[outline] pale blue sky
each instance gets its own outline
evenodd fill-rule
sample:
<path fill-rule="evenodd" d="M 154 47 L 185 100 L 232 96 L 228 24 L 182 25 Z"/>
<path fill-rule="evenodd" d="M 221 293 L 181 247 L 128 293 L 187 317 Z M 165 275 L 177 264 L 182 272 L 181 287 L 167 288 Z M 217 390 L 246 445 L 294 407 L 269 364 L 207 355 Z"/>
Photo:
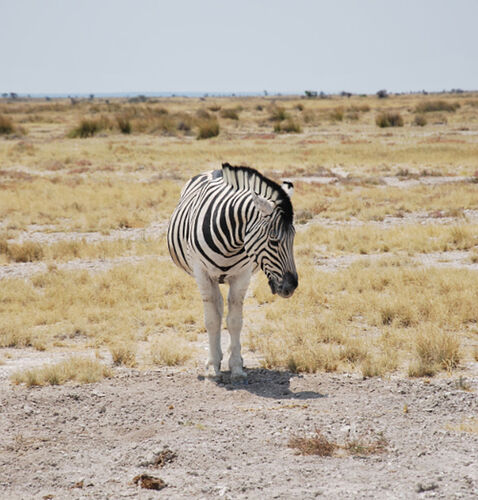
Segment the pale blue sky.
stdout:
<path fill-rule="evenodd" d="M 329 92 L 345 91 L 372 93 L 382 88 L 392 91 L 462 89 L 478 89 L 478 0 L 332 0 L 328 1 L 296 0 L 196 0 L 160 1 L 156 0 L 0 0 L 0 92 L 37 93 L 84 93 L 161 91 L 184 92 L 302 92 L 306 89 Z"/>

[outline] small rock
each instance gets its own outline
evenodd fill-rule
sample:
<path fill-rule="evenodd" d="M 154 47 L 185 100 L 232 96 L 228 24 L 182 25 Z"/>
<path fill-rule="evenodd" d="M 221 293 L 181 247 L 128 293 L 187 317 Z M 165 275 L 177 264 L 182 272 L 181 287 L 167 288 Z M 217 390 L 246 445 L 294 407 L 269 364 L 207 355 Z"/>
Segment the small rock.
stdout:
<path fill-rule="evenodd" d="M 167 486 L 167 485 L 162 479 L 151 476 L 147 474 L 141 474 L 133 478 L 133 483 L 139 485 L 140 487 L 145 489 L 160 490 Z"/>
<path fill-rule="evenodd" d="M 416 488 L 416 492 L 420 493 L 422 492 L 431 491 L 437 489 L 438 489 L 438 484 L 433 482 L 431 483 L 418 483 Z"/>

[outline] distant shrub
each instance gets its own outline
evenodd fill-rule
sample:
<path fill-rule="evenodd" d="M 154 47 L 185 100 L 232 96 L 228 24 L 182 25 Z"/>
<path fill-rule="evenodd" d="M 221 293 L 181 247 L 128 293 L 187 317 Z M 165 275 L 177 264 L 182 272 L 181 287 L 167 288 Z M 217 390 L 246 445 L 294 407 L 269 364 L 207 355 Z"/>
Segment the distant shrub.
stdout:
<path fill-rule="evenodd" d="M 211 119 L 211 115 L 204 109 L 199 109 L 198 111 L 197 109 L 196 116 L 200 119 L 207 120 Z"/>
<path fill-rule="evenodd" d="M 352 112 L 347 113 L 346 118 L 351 121 L 358 121 L 360 117 L 360 114 L 356 111 Z"/>
<path fill-rule="evenodd" d="M 201 120 L 198 124 L 198 128 L 197 139 L 205 139 L 217 136 L 219 135 L 219 125 L 218 121 L 214 118 L 209 118 L 211 119 L 207 119 Z"/>
<path fill-rule="evenodd" d="M 177 128 L 180 131 L 187 133 L 191 131 L 193 126 L 194 122 L 193 118 L 189 115 L 185 113 L 179 113 L 175 116 L 176 120 Z"/>
<path fill-rule="evenodd" d="M 269 120 L 272 121 L 277 121 L 279 122 L 287 119 L 289 116 L 283 107 L 273 105 L 270 109 L 270 113 Z"/>
<path fill-rule="evenodd" d="M 416 106 L 415 111 L 417 113 L 433 112 L 437 111 L 454 112 L 460 107 L 460 104 L 456 102 L 449 102 L 442 100 L 432 100 L 426 101 L 421 103 Z"/>
<path fill-rule="evenodd" d="M 343 121 L 344 115 L 344 110 L 342 107 L 338 107 L 334 109 L 333 109 L 329 115 L 329 118 L 333 121 Z"/>
<path fill-rule="evenodd" d="M 299 123 L 289 118 L 285 121 L 276 123 L 274 127 L 274 131 L 277 133 L 299 133 L 302 131 L 301 127 Z"/>
<path fill-rule="evenodd" d="M 378 98 L 387 98 L 388 96 L 387 90 L 383 89 L 380 89 L 376 94 Z"/>
<path fill-rule="evenodd" d="M 226 118 L 235 120 L 239 120 L 239 116 L 237 110 L 232 108 L 226 108 L 221 111 L 220 115 L 222 118 Z"/>
<path fill-rule="evenodd" d="M 366 112 L 370 111 L 371 107 L 367 104 L 362 104 L 360 105 L 351 105 L 348 109 L 349 112 Z"/>
<path fill-rule="evenodd" d="M 5 135 L 13 133 L 15 129 L 14 125 L 11 119 L 3 115 L 0 115 L 0 135 Z"/>
<path fill-rule="evenodd" d="M 212 112 L 216 112 L 221 110 L 221 106 L 215 104 L 210 106 L 209 105 L 208 110 Z"/>
<path fill-rule="evenodd" d="M 300 103 L 296 105 L 296 109 L 299 111 L 303 111 L 304 109 L 304 105 L 301 103 Z"/>
<path fill-rule="evenodd" d="M 160 107 L 158 108 L 153 108 L 153 112 L 158 115 L 165 115 L 169 114 L 168 110 L 166 108 Z"/>
<path fill-rule="evenodd" d="M 257 111 L 263 111 L 263 106 L 259 104 L 258 105 L 257 104 L 255 108 L 256 110 Z"/>
<path fill-rule="evenodd" d="M 315 122 L 316 118 L 316 113 L 312 110 L 305 110 L 302 115 L 302 118 L 305 123 L 311 123 Z"/>
<path fill-rule="evenodd" d="M 167 135 L 175 135 L 177 131 L 177 123 L 173 116 L 168 114 L 166 115 L 162 115 L 158 116 L 151 121 L 150 129 L 149 129 L 151 133 L 161 133 Z"/>
<path fill-rule="evenodd" d="M 112 122 L 105 116 L 95 119 L 83 119 L 78 126 L 74 128 L 68 133 L 68 137 L 73 138 L 86 138 L 91 137 L 95 135 L 100 131 L 106 129 L 112 129 L 113 127 Z"/>
<path fill-rule="evenodd" d="M 117 119 L 117 123 L 120 130 L 123 134 L 130 134 L 132 130 L 131 123 L 128 118 L 122 116 L 118 116 Z"/>
<path fill-rule="evenodd" d="M 306 98 L 316 98 L 318 94 L 317 91 L 307 90 L 304 93 Z"/>
<path fill-rule="evenodd" d="M 376 116 L 376 125 L 382 128 L 389 127 L 402 127 L 404 124 L 402 116 L 397 112 L 382 112 Z"/>
<path fill-rule="evenodd" d="M 95 135 L 99 130 L 98 124 L 96 120 L 89 120 L 85 119 L 80 122 L 80 124 L 69 132 L 68 136 L 71 138 L 78 138 L 76 137 L 85 138 L 90 137 Z"/>
<path fill-rule="evenodd" d="M 414 124 L 415 125 L 423 127 L 424 126 L 427 124 L 427 120 L 425 116 L 423 115 L 416 115 L 413 122 Z"/>

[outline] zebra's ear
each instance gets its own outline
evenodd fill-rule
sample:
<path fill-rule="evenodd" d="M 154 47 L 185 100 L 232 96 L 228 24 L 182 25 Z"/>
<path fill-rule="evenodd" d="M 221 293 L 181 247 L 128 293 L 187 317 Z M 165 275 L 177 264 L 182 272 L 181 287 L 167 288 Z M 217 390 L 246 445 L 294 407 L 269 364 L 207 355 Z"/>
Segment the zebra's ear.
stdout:
<path fill-rule="evenodd" d="M 275 206 L 274 202 L 263 197 L 257 194 L 253 191 L 251 191 L 254 203 L 254 204 L 259 211 L 260 211 L 263 216 L 267 216 L 271 214 L 274 210 Z"/>
<path fill-rule="evenodd" d="M 294 187 L 292 182 L 288 181 L 283 181 L 281 187 L 286 194 L 287 194 L 289 198 L 291 198 L 294 191 Z"/>

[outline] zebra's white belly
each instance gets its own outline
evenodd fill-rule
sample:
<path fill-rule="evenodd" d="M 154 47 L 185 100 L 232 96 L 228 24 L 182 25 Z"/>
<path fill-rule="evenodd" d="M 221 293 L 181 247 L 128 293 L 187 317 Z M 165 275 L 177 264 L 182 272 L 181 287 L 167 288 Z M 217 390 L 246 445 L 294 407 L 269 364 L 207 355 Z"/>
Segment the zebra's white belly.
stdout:
<path fill-rule="evenodd" d="M 251 274 L 257 271 L 258 266 L 256 265 L 248 259 L 247 261 L 235 259 L 218 258 L 217 266 L 202 257 L 196 252 L 193 249 L 188 256 L 188 260 L 190 263 L 190 267 L 194 274 L 194 269 L 203 269 L 212 280 L 221 283 L 227 282 L 231 278 L 246 272 Z M 227 270 L 221 269 L 228 266 Z"/>

